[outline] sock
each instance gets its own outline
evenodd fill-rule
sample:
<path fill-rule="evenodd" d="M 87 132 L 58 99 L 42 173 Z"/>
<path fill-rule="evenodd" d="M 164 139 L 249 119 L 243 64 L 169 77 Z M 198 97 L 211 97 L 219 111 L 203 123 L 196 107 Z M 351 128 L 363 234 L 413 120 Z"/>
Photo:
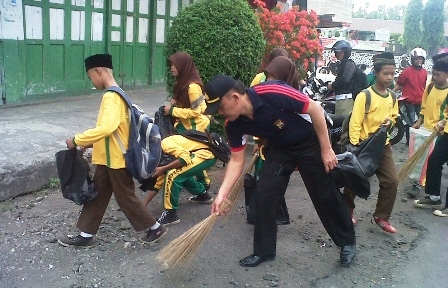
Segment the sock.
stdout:
<path fill-rule="evenodd" d="M 86 233 L 81 231 L 80 233 L 80 237 L 81 236 L 85 238 L 90 238 L 94 236 L 92 234 Z"/>
<path fill-rule="evenodd" d="M 436 196 L 432 195 L 430 197 L 431 201 L 436 201 L 440 200 L 440 196 Z"/>
<path fill-rule="evenodd" d="M 156 221 L 154 225 L 153 225 L 148 229 L 152 230 L 155 230 L 159 228 L 160 227 L 160 223 Z"/>

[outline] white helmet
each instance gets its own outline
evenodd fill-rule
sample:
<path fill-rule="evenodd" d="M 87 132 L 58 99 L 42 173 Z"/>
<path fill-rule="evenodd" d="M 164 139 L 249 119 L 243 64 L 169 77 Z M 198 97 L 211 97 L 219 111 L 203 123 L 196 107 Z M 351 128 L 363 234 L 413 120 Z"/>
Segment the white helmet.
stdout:
<path fill-rule="evenodd" d="M 423 49 L 418 47 L 413 49 L 410 52 L 411 57 L 424 57 L 422 58 L 426 59 L 427 55 L 426 51 Z"/>

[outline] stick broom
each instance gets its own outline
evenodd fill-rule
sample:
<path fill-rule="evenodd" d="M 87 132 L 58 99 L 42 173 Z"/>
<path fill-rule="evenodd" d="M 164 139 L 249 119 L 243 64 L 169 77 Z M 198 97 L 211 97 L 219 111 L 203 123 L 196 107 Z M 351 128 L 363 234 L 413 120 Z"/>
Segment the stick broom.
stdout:
<path fill-rule="evenodd" d="M 414 168 L 415 166 L 425 154 L 429 146 L 437 136 L 437 131 L 433 131 L 431 134 L 422 144 L 408 160 L 403 166 L 398 173 L 398 183 L 400 183 L 404 181 L 408 176 Z"/>
<path fill-rule="evenodd" d="M 188 230 L 180 236 L 172 241 L 165 247 L 160 252 L 157 257 L 157 258 L 163 265 L 166 269 L 176 268 L 183 266 L 191 260 L 219 217 L 214 213 L 209 216 Z M 241 176 L 240 176 L 227 197 L 230 202 L 223 202 L 220 208 L 220 211 L 232 210 L 243 186 L 244 182 L 244 177 L 246 173 L 250 173 L 259 154 L 255 154 L 252 158 L 247 168 Z"/>

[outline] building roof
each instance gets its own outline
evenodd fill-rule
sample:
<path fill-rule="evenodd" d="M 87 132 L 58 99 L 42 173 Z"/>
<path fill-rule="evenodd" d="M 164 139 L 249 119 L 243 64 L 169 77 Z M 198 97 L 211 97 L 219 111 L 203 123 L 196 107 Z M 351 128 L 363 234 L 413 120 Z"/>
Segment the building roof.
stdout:
<path fill-rule="evenodd" d="M 394 20 L 371 19 L 357 18 L 352 18 L 352 22 L 350 25 L 350 30 L 366 31 L 370 31 L 374 32 L 377 28 L 389 28 L 391 33 L 395 33 L 404 34 L 404 21 Z M 444 36 L 448 38 L 448 22 L 444 22 Z"/>

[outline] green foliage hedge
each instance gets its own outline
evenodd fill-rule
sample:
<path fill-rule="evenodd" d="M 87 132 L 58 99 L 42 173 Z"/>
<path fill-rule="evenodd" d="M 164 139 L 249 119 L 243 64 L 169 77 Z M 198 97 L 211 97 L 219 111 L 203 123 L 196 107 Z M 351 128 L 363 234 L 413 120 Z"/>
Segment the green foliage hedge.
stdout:
<path fill-rule="evenodd" d="M 176 52 L 182 51 L 187 52 L 191 55 L 199 71 L 204 84 L 213 76 L 217 74 L 225 74 L 241 80 L 248 86 L 256 73 L 261 61 L 265 45 L 262 32 L 254 12 L 245 0 L 200 0 L 181 10 L 168 30 L 165 45 L 165 54 L 166 58 Z M 167 91 L 171 92 L 175 81 L 170 72 L 170 67 L 166 68 L 166 74 Z"/>

